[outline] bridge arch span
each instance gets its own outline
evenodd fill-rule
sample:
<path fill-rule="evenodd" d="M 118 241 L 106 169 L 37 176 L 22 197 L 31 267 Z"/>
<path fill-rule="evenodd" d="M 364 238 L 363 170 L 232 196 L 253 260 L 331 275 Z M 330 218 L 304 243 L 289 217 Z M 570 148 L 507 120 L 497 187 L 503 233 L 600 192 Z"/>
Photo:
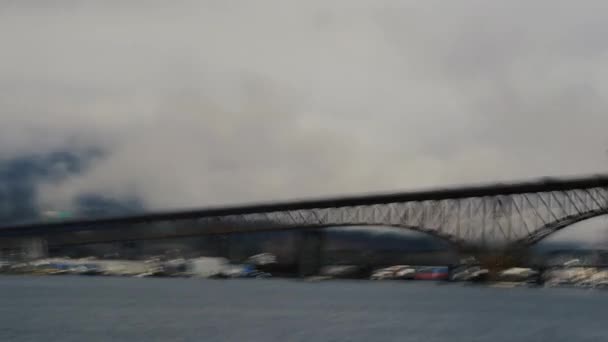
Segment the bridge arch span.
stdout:
<path fill-rule="evenodd" d="M 210 208 L 176 212 L 163 212 L 121 217 L 52 222 L 41 222 L 0 227 L 0 239 L 39 236 L 71 235 L 76 239 L 81 239 L 79 232 L 106 230 L 120 239 L 131 239 L 139 233 L 145 235 L 156 234 L 160 237 L 165 237 L 189 234 L 227 234 L 241 232 L 300 229 L 320 227 L 370 225 L 405 228 L 429 234 L 457 245 L 491 248 L 515 245 L 531 245 L 564 228 L 578 222 L 608 213 L 608 175 L 569 180 L 544 180 L 532 182 L 440 189 L 399 193 L 356 196 L 324 199 Z"/>
<path fill-rule="evenodd" d="M 534 232 L 527 236 L 512 243 L 513 246 L 532 246 L 560 231 L 577 223 L 597 217 L 608 215 L 608 208 L 604 208 L 602 209 L 592 210 L 575 215 L 571 215 L 544 225 Z"/>
<path fill-rule="evenodd" d="M 466 241 L 462 240 L 458 237 L 448 233 L 445 233 L 436 229 L 432 229 L 416 226 L 396 224 L 376 223 L 357 223 L 353 224 L 344 223 L 332 224 L 313 225 L 303 226 L 295 228 L 304 230 L 309 229 L 327 229 L 336 228 L 359 227 L 370 227 L 372 232 L 374 227 L 381 228 L 393 228 L 405 231 L 409 231 L 423 234 L 436 239 L 445 243 L 449 246 L 459 248 L 463 247 L 467 245 Z"/>

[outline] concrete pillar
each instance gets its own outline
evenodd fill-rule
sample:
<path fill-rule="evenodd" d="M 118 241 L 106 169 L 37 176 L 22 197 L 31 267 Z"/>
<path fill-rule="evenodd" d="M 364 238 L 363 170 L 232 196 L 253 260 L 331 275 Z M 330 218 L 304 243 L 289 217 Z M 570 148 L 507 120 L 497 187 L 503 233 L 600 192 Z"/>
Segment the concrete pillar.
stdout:
<path fill-rule="evenodd" d="M 23 259 L 30 260 L 44 258 L 48 256 L 47 244 L 45 239 L 40 237 L 27 237 L 19 240 L 19 245 Z"/>
<path fill-rule="evenodd" d="M 220 234 L 216 235 L 210 235 L 205 237 L 207 245 L 207 250 L 205 256 L 222 257 L 230 260 L 232 255 L 231 250 L 232 239 L 230 234 Z"/>
<path fill-rule="evenodd" d="M 138 259 L 141 255 L 141 242 L 139 241 L 125 241 L 121 242 L 118 249 L 119 249 L 119 254 L 122 259 Z"/>
<path fill-rule="evenodd" d="M 217 238 L 218 256 L 231 260 L 232 254 L 231 252 L 232 236 L 228 234 L 226 235 L 221 235 L 217 236 Z"/>
<path fill-rule="evenodd" d="M 323 230 L 307 230 L 301 232 L 300 235 L 298 250 L 298 254 L 299 276 L 304 277 L 312 276 L 318 274 L 323 264 L 322 256 L 323 252 L 325 234 Z"/>

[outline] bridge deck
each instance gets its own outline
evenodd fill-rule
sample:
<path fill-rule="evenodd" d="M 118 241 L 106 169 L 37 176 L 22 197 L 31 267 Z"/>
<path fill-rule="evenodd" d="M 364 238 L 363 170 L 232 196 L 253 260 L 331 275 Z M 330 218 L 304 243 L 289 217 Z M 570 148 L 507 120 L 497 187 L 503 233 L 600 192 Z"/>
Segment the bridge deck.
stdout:
<path fill-rule="evenodd" d="M 475 240 L 485 243 L 491 238 L 511 241 L 528 236 L 542 228 L 548 233 L 563 228 L 552 222 L 560 223 L 567 217 L 587 217 L 589 212 L 599 216 L 608 210 L 608 175 L 570 179 L 545 178 L 533 181 L 435 189 L 429 190 L 282 202 L 188 210 L 176 212 L 165 212 L 119 217 L 84 219 L 24 224 L 0 227 L 0 237 L 43 234 L 83 230 L 127 228 L 133 224 L 181 221 L 197 222 L 197 229 L 207 230 L 219 227 L 236 230 L 246 228 L 252 231 L 269 228 L 273 230 L 352 224 L 385 225 L 416 229 L 457 243 Z"/>

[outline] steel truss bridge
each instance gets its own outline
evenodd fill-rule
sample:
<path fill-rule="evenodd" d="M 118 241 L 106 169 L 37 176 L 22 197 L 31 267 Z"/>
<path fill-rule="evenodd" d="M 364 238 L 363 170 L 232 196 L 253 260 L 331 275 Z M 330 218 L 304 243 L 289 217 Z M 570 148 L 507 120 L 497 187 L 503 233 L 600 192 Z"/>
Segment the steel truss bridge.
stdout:
<path fill-rule="evenodd" d="M 126 217 L 30 224 L 0 228 L 0 240 L 27 237 L 42 237 L 56 244 L 67 243 L 90 243 L 111 240 L 116 241 L 216 234 L 290 230 L 302 230 L 340 226 L 391 226 L 423 232 L 448 241 L 460 247 L 516 246 L 529 246 L 558 231 L 575 223 L 608 213 L 608 175 L 573 179 L 545 179 L 527 182 L 441 189 L 401 193 L 373 195 L 206 209 L 169 213 L 159 213 Z M 102 239 L 99 232 L 105 232 Z"/>

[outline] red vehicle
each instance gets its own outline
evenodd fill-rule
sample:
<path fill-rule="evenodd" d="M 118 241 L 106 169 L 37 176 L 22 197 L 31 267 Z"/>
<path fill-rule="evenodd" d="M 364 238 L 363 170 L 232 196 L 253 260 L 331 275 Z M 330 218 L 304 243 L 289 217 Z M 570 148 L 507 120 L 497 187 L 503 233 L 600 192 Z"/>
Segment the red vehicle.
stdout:
<path fill-rule="evenodd" d="M 447 280 L 449 277 L 449 271 L 448 267 L 424 267 L 419 269 L 418 269 L 414 278 L 414 279 L 419 280 Z"/>

